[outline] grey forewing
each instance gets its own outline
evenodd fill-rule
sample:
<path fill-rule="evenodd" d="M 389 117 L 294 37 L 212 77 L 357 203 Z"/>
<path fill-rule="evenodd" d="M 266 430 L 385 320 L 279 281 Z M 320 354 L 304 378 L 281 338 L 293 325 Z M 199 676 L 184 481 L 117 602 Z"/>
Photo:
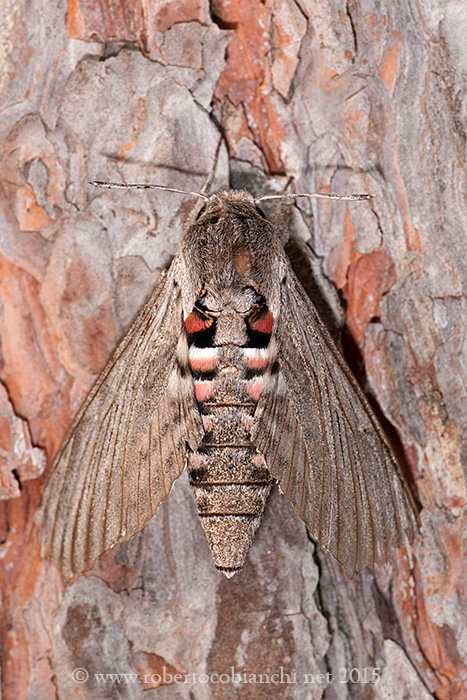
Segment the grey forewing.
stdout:
<path fill-rule="evenodd" d="M 177 348 L 184 342 L 182 306 L 179 281 L 179 265 L 177 259 L 158 285 L 87 396 L 68 433 L 54 463 L 38 516 L 44 527 L 43 552 L 51 551 L 53 559 L 60 564 L 64 578 L 89 569 L 101 554 L 118 542 L 128 539 L 141 529 L 155 512 L 184 466 L 186 442 L 196 448 L 202 437 L 202 429 L 190 377 L 182 377 L 178 371 L 176 359 Z"/>
<path fill-rule="evenodd" d="M 409 492 L 387 440 L 368 402 L 290 267 L 281 289 L 281 312 L 275 330 L 280 371 L 271 375 L 262 393 L 252 429 L 252 439 L 263 452 L 273 475 L 310 531 L 343 565 L 349 578 L 366 566 L 386 561 L 390 550 L 412 538 L 417 528 L 416 517 Z"/>

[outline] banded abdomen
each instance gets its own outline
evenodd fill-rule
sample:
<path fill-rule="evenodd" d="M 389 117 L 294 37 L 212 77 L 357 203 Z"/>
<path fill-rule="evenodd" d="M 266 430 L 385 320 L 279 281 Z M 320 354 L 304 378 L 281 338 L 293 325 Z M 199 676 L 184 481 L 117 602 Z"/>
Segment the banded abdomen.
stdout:
<path fill-rule="evenodd" d="M 251 442 L 250 435 L 253 416 L 261 391 L 263 380 L 271 361 L 269 343 L 273 318 L 265 308 L 256 319 L 226 308 L 203 326 L 201 316 L 191 315 L 186 324 L 189 335 L 189 363 L 193 377 L 196 395 L 205 433 L 205 437 L 198 450 L 188 454 L 188 469 L 190 481 L 195 493 L 199 514 L 216 567 L 229 577 L 242 568 L 248 550 L 259 526 L 274 479 L 268 470 L 263 456 Z"/>

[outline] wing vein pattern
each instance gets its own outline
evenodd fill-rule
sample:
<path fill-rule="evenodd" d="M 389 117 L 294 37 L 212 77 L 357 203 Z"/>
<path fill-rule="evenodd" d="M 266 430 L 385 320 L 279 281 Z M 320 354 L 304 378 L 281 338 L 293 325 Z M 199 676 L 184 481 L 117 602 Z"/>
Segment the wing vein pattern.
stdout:
<path fill-rule="evenodd" d="M 252 428 L 252 440 L 265 457 L 281 489 L 291 502 L 312 535 L 341 562 L 350 578 L 357 571 L 387 559 L 389 550 L 410 539 L 416 531 L 416 517 L 410 494 L 391 449 L 371 407 L 309 299 L 289 266 L 281 287 L 280 314 L 273 331 L 278 351 L 278 367 L 271 369 L 257 407 Z"/>
<path fill-rule="evenodd" d="M 89 569 L 101 554 L 118 542 L 127 540 L 142 528 L 155 512 L 185 466 L 186 445 L 195 450 L 202 439 L 203 431 L 190 375 L 181 371 L 176 354 L 187 353 L 187 341 L 183 325 L 182 303 L 177 258 L 154 291 L 89 393 L 73 423 L 52 468 L 48 487 L 41 505 L 40 516 L 44 525 L 44 553 L 50 549 L 54 560 L 60 564 L 65 578 Z"/>

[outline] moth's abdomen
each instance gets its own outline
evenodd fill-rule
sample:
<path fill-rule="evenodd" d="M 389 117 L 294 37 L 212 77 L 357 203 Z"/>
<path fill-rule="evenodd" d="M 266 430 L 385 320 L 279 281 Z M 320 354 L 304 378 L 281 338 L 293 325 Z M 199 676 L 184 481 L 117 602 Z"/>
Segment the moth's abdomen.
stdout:
<path fill-rule="evenodd" d="M 242 347 L 232 344 L 200 347 L 193 343 L 189 352 L 189 361 L 205 434 L 204 440 L 197 451 L 188 453 L 188 468 L 190 481 L 195 493 L 199 515 L 217 568 L 229 577 L 242 568 L 248 550 L 259 526 L 274 479 L 270 475 L 263 456 L 251 442 L 250 434 L 254 411 L 261 392 L 263 379 L 270 362 L 268 347 Z"/>

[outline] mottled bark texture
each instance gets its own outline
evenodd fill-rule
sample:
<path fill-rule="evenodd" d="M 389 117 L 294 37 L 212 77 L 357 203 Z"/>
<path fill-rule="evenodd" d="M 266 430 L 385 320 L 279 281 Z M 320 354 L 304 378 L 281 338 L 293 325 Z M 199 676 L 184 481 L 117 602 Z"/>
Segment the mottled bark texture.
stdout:
<path fill-rule="evenodd" d="M 0 225 L 0 442 L 1 550 L 3 698 L 141 698 L 146 688 L 156 698 L 378 698 L 466 698 L 467 614 L 464 527 L 467 412 L 465 136 L 467 6 L 463 2 L 290 0 L 153 0 L 147 3 L 23 0 L 1 4 Z M 338 566 L 312 542 L 286 500 L 275 490 L 243 571 L 229 581 L 214 568 L 185 474 L 146 529 L 129 543 L 106 554 L 91 574 L 78 578 L 65 592 L 55 567 L 39 558 L 39 534 L 32 524 L 49 464 L 91 383 L 174 254 L 191 200 L 169 193 L 97 191 L 87 184 L 90 179 L 156 182 L 192 190 L 202 187 L 217 146 L 219 123 L 226 137 L 213 187 L 246 187 L 255 194 L 281 190 L 290 176 L 297 191 L 372 192 L 372 203 L 347 204 L 300 200 L 291 210 L 289 224 L 296 237 L 290 248 L 302 278 L 335 331 L 342 325 L 346 355 L 379 408 L 422 504 L 420 533 L 410 554 L 401 552 L 393 563 L 348 581 Z M 121 678 L 101 683 L 94 673 L 140 673 L 135 683 Z M 243 682 L 220 682 L 212 673 L 231 673 L 232 666 Z"/>

